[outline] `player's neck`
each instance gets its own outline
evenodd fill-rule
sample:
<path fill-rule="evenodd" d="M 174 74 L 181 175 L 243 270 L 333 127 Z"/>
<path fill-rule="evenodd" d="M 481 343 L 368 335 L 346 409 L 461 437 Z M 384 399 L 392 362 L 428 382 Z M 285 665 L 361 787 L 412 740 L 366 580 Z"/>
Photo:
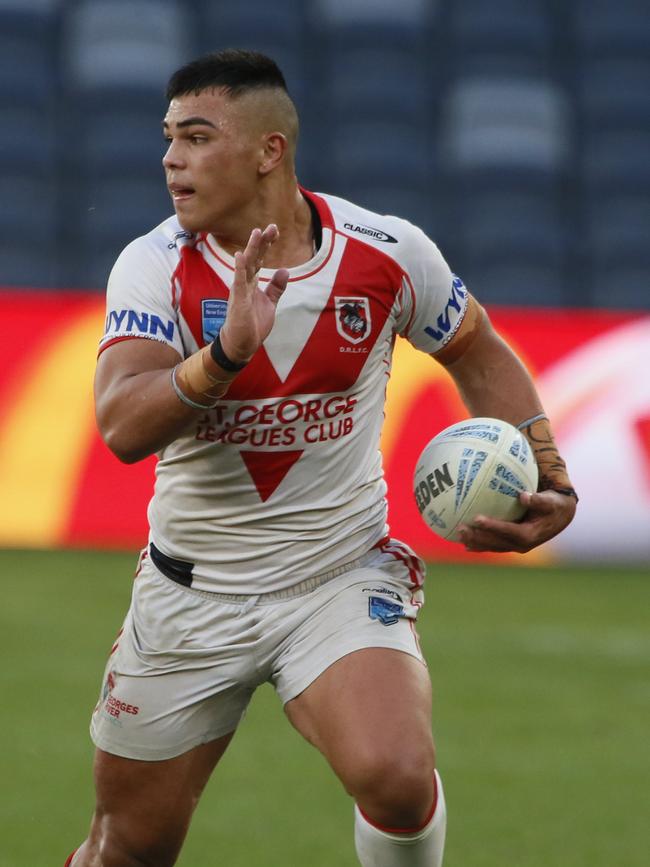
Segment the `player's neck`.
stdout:
<path fill-rule="evenodd" d="M 270 223 L 275 223 L 278 227 L 280 234 L 264 261 L 264 268 L 296 267 L 312 259 L 315 252 L 315 234 L 311 209 L 295 183 L 279 191 L 275 190 L 271 196 L 262 194 L 249 210 L 251 215 L 246 215 L 239 223 L 236 232 L 224 233 L 216 231 L 212 233 L 221 247 L 232 255 L 237 251 L 244 249 L 251 231 L 254 227 L 264 228 Z"/>

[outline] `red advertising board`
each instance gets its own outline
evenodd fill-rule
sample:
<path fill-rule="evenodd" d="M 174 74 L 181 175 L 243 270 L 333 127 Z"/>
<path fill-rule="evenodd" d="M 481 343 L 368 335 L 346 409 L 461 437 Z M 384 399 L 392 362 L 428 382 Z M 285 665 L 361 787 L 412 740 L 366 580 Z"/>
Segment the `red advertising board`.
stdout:
<path fill-rule="evenodd" d="M 141 547 L 147 538 L 146 507 L 152 491 L 154 458 L 125 467 L 105 447 L 95 429 L 92 401 L 92 380 L 97 344 L 104 326 L 103 298 L 94 295 L 7 291 L 0 294 L 3 339 L 0 343 L 0 545 L 22 546 Z M 491 309 L 492 322 L 523 359 L 535 377 L 581 499 L 578 516 L 569 531 L 531 558 L 611 556 L 640 560 L 650 556 L 650 319 L 648 315 L 544 309 Z M 420 450 L 437 431 L 467 414 L 447 374 L 431 359 L 398 339 L 388 394 L 382 448 L 389 491 L 389 516 L 392 534 L 408 542 L 426 559 L 461 559 L 467 556 L 461 546 L 438 539 L 425 527 L 416 509 L 411 490 L 413 468 Z"/>

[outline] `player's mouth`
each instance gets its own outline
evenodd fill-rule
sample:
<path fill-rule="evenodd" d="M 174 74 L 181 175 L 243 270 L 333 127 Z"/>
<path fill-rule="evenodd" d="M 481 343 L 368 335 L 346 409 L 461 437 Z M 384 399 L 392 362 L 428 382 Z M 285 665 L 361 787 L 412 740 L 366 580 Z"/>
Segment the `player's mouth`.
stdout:
<path fill-rule="evenodd" d="M 175 203 L 188 200 L 195 192 L 194 188 L 173 183 L 173 184 L 168 185 L 168 188 L 173 200 Z"/>

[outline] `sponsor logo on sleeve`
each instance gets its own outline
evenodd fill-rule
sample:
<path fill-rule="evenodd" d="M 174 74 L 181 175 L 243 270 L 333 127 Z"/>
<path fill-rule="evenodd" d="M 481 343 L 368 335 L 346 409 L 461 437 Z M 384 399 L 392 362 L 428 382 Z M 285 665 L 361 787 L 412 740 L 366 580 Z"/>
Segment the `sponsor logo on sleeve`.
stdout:
<path fill-rule="evenodd" d="M 437 341 L 443 340 L 447 337 L 451 336 L 460 323 L 460 315 L 466 303 L 467 295 L 467 290 L 462 280 L 454 274 L 453 277 L 451 292 L 443 310 L 437 318 L 435 326 L 425 326 L 424 332 Z"/>
<path fill-rule="evenodd" d="M 335 296 L 335 310 L 336 326 L 339 333 L 344 339 L 354 344 L 361 343 L 369 335 L 371 328 L 371 318 L 369 302 L 367 298 L 359 297 L 343 297 Z"/>
<path fill-rule="evenodd" d="M 216 337 L 223 325 L 225 321 L 227 309 L 227 301 L 222 299 L 204 299 L 202 302 L 202 324 L 203 340 L 207 343 L 211 343 Z"/>
<path fill-rule="evenodd" d="M 173 320 L 164 320 L 156 314 L 136 311 L 128 309 L 110 311 L 106 319 L 105 328 L 105 334 L 113 336 L 120 335 L 146 335 L 169 341 L 173 341 L 175 326 Z"/>

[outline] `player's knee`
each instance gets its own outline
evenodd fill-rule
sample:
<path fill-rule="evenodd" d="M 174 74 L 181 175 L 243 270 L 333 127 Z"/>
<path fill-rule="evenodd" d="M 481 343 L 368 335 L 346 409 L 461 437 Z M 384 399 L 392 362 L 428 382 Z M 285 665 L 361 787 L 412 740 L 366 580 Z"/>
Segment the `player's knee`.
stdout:
<path fill-rule="evenodd" d="M 402 754 L 375 756 L 361 763 L 349 788 L 362 810 L 373 820 L 381 825 L 397 828 L 411 828 L 420 826 L 430 810 L 434 796 L 434 771 L 435 763 L 433 750 L 425 749 L 406 750 Z"/>

